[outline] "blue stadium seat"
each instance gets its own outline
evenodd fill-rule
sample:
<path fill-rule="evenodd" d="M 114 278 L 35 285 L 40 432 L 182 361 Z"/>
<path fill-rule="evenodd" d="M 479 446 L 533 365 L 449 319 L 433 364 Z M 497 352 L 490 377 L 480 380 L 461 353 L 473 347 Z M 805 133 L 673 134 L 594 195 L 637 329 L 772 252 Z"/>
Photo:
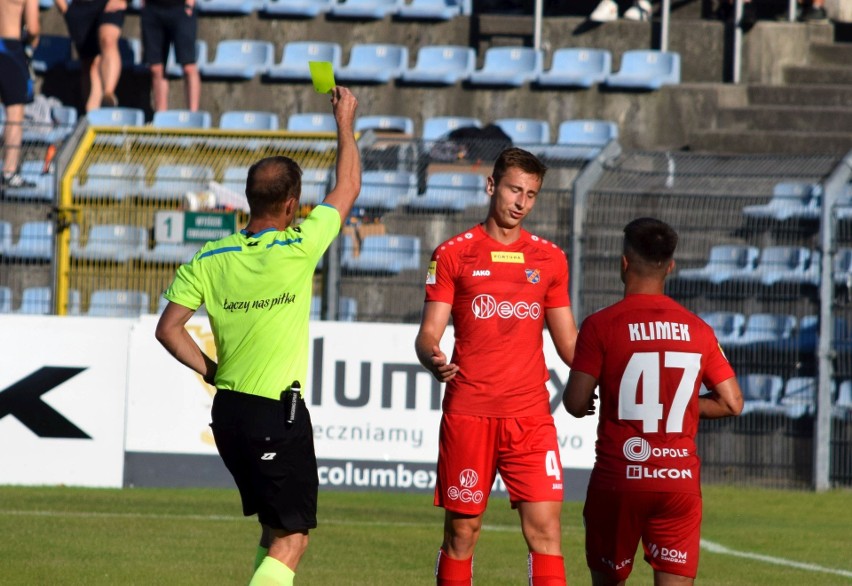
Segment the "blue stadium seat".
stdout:
<path fill-rule="evenodd" d="M 196 6 L 200 14 L 223 14 L 248 15 L 262 8 L 263 4 L 263 0 L 198 0 Z"/>
<path fill-rule="evenodd" d="M 781 406 L 788 417 L 797 418 L 814 415 L 815 409 L 815 403 L 817 387 L 817 380 L 813 377 L 791 377 L 785 382 L 783 393 L 779 401 Z"/>
<path fill-rule="evenodd" d="M 412 269 L 416 270 L 420 268 L 420 240 L 417 236 L 399 235 L 375 235 L 364 237 L 361 243 L 360 252 L 357 256 L 348 255 L 342 258 L 342 268 L 346 271 L 351 272 L 381 274 L 397 274 L 404 270 Z"/>
<path fill-rule="evenodd" d="M 105 261 L 126 262 L 130 260 L 142 258 L 147 250 L 148 233 L 146 227 L 120 224 L 101 224 L 90 227 L 86 244 L 78 247 L 72 254 L 72 258 L 94 261 Z"/>
<path fill-rule="evenodd" d="M 768 286 L 785 282 L 817 284 L 819 279 L 819 253 L 816 253 L 816 262 L 814 268 L 811 268 L 811 261 L 812 253 L 808 248 L 792 246 L 770 246 L 762 250 L 754 272 L 748 275 L 742 275 L 737 278 L 753 281 L 758 281 L 762 284 Z"/>
<path fill-rule="evenodd" d="M 144 193 L 145 168 L 142 164 L 130 163 L 92 163 L 86 170 L 84 183 L 79 175 L 75 176 L 72 187 L 73 196 L 78 199 L 121 200 L 128 197 L 137 196 Z"/>
<path fill-rule="evenodd" d="M 6 286 L 0 286 L 0 314 L 12 313 L 12 291 L 10 287 Z"/>
<path fill-rule="evenodd" d="M 362 175 L 362 189 L 355 203 L 355 207 L 373 210 L 392 210 L 401 205 L 406 205 L 416 194 L 417 179 L 415 173 L 398 171 L 365 171 Z"/>
<path fill-rule="evenodd" d="M 211 129 L 212 119 L 210 113 L 206 111 L 193 111 L 177 109 L 171 110 L 158 111 L 154 113 L 152 121 L 152 126 L 156 128 L 204 129 Z"/>
<path fill-rule="evenodd" d="M 214 179 L 214 172 L 212 167 L 205 165 L 187 165 L 170 164 L 159 166 L 155 172 L 153 183 L 146 189 L 145 198 L 159 200 L 172 200 L 181 198 L 186 192 L 200 192 L 208 190 L 210 182 Z"/>
<path fill-rule="evenodd" d="M 623 53 L 619 70 L 607 76 L 605 84 L 610 87 L 630 89 L 658 90 L 664 85 L 675 85 L 680 83 L 681 69 L 680 55 L 675 52 L 666 52 L 655 50 L 630 50 Z"/>
<path fill-rule="evenodd" d="M 5 254 L 7 250 L 11 250 L 12 246 L 12 224 L 8 221 L 0 220 L 0 258 Z"/>
<path fill-rule="evenodd" d="M 498 47 L 489 47 L 485 53 L 483 67 L 471 73 L 468 79 L 469 83 L 476 86 L 496 86 L 519 87 L 535 79 L 542 72 L 542 51 L 527 47 Z"/>
<path fill-rule="evenodd" d="M 76 125 L 78 118 L 77 109 L 71 106 L 56 106 L 51 109 L 51 123 L 46 125 L 38 125 L 34 122 L 29 122 L 24 126 L 23 135 L 23 140 L 25 143 L 48 144 L 60 144 L 66 137 L 72 133 Z"/>
<path fill-rule="evenodd" d="M 149 313 L 149 297 L 147 293 L 137 290 L 96 289 L 92 293 L 86 315 L 96 317 L 137 317 L 142 314 Z"/>
<path fill-rule="evenodd" d="M 836 399 L 832 408 L 832 416 L 839 419 L 849 420 L 852 416 L 852 380 L 844 380 L 838 386 Z"/>
<path fill-rule="evenodd" d="M 245 189 L 249 166 L 231 166 L 224 169 L 221 185 L 232 191 L 241 194 L 245 194 Z"/>
<path fill-rule="evenodd" d="M 333 114 L 327 113 L 299 113 L 288 116 L 287 130 L 297 132 L 334 132 L 336 135 L 337 127 Z"/>
<path fill-rule="evenodd" d="M 5 187 L 5 197 L 11 199 L 41 201 L 53 201 L 55 193 L 55 177 L 50 173 L 46 174 L 43 172 L 44 166 L 44 160 L 28 160 L 22 162 L 19 171 L 22 177 L 35 184 L 35 187 Z"/>
<path fill-rule="evenodd" d="M 609 142 L 618 138 L 618 127 L 615 122 L 604 120 L 571 120 L 560 123 L 555 144 L 540 150 L 539 155 L 552 160 L 593 160 Z"/>
<path fill-rule="evenodd" d="M 220 41 L 217 45 L 214 59 L 199 67 L 202 77 L 220 79 L 236 79 L 249 80 L 267 71 L 273 65 L 274 55 L 274 46 L 271 42 L 247 39 L 229 39 Z"/>
<path fill-rule="evenodd" d="M 121 126 L 144 126 L 145 122 L 145 118 L 144 111 L 138 108 L 116 107 L 107 107 L 90 111 L 86 115 L 88 123 L 93 126 L 106 126 L 110 127 Z"/>
<path fill-rule="evenodd" d="M 265 0 L 260 12 L 266 16 L 275 17 L 290 17 L 313 18 L 330 11 L 336 0 Z"/>
<path fill-rule="evenodd" d="M 66 64 L 72 61 L 72 42 L 69 36 L 45 35 L 39 36 L 39 42 L 33 53 L 33 58 L 31 63 L 33 71 L 39 74 L 43 74 L 55 68 L 65 68 Z"/>
<path fill-rule="evenodd" d="M 402 72 L 400 78 L 400 82 L 414 84 L 450 86 L 468 78 L 475 68 L 476 57 L 474 49 L 470 47 L 445 45 L 436 46 L 428 45 L 420 48 L 417 54 L 415 66 Z"/>
<path fill-rule="evenodd" d="M 462 14 L 463 6 L 463 2 L 459 2 L 455 0 L 411 0 L 411 3 L 404 3 L 397 9 L 396 18 L 404 20 L 415 20 L 448 21 Z M 471 0 L 468 0 L 467 4 L 472 4 Z M 469 8 L 466 14 L 470 14 Z"/>
<path fill-rule="evenodd" d="M 833 278 L 835 285 L 842 286 L 852 290 L 852 248 L 842 248 L 836 252 L 833 269 Z"/>
<path fill-rule="evenodd" d="M 219 123 L 219 128 L 223 130 L 271 131 L 279 129 L 279 119 L 277 114 L 271 112 L 259 111 L 226 111 L 221 115 Z"/>
<path fill-rule="evenodd" d="M 350 297 L 339 297 L 338 302 L 338 315 L 335 321 L 350 322 L 357 321 L 357 300 Z M 312 296 L 311 300 L 310 319 L 314 320 L 318 320 L 322 319 L 321 311 L 322 305 L 322 299 L 318 296 Z"/>
<path fill-rule="evenodd" d="M 303 81 L 311 81 L 311 75 L 309 65 L 309 61 L 321 61 L 330 62 L 334 71 L 340 70 L 342 58 L 342 50 L 339 43 L 332 42 L 300 41 L 285 43 L 281 61 L 270 68 L 264 77 L 270 80 Z"/>
<path fill-rule="evenodd" d="M 201 246 L 201 243 L 183 243 L 157 242 L 152 249 L 144 251 L 141 258 L 148 262 L 173 263 L 186 263 L 190 261 Z"/>
<path fill-rule="evenodd" d="M 781 376 L 764 373 L 751 373 L 738 377 L 744 400 L 742 415 L 750 413 L 762 413 L 777 414 L 784 413 L 784 408 L 779 404 L 784 387 L 784 381 Z"/>
<path fill-rule="evenodd" d="M 52 292 L 50 287 L 28 287 L 23 289 L 21 305 L 17 312 L 21 314 L 42 315 L 46 315 L 53 314 L 54 309 L 52 299 Z M 80 295 L 79 291 L 75 289 L 68 290 L 68 302 L 67 315 L 79 315 L 80 311 Z"/>
<path fill-rule="evenodd" d="M 780 222 L 791 220 L 805 220 L 818 221 L 820 216 L 822 189 L 819 184 L 796 182 L 784 182 L 776 184 L 773 188 L 773 193 L 769 203 L 743 207 L 743 214 L 747 219 L 756 221 L 767 220 L 772 220 Z"/>
<path fill-rule="evenodd" d="M 414 123 L 411 118 L 403 116 L 393 116 L 372 115 L 358 117 L 355 122 L 354 130 L 362 133 L 370 130 L 388 132 L 397 132 L 409 135 L 413 135 L 414 131 Z"/>
<path fill-rule="evenodd" d="M 367 43 L 365 44 L 354 44 L 351 49 L 348 64 L 337 71 L 335 75 L 338 82 L 351 83 L 359 83 L 382 84 L 397 78 L 408 68 L 408 48 L 402 45 L 375 43 Z"/>
<path fill-rule="evenodd" d="M 505 118 L 495 120 L 493 123 L 507 134 L 515 145 L 545 145 L 550 143 L 550 131 L 549 124 L 546 120 L 525 118 Z"/>
<path fill-rule="evenodd" d="M 50 221 L 29 221 L 21 224 L 18 240 L 6 251 L 4 256 L 24 260 L 48 261 L 54 258 L 54 223 Z M 71 225 L 71 248 L 73 253 L 78 244 L 79 232 L 77 225 Z"/>
<path fill-rule="evenodd" d="M 760 252 L 757 247 L 745 245 L 716 245 L 711 248 L 707 264 L 703 267 L 697 268 L 681 269 L 676 275 L 679 280 L 692 281 L 713 284 L 719 284 L 743 274 L 753 274 Z"/>
<path fill-rule="evenodd" d="M 301 204 L 314 205 L 321 203 L 331 189 L 330 181 L 332 173 L 330 168 L 302 168 L 302 188 L 300 200 Z"/>
<path fill-rule="evenodd" d="M 165 65 L 165 71 L 168 76 L 174 78 L 181 78 L 183 75 L 183 67 L 177 62 L 173 44 L 170 48 Z M 202 39 L 197 39 L 195 44 L 196 50 L 196 64 L 199 69 L 208 63 L 208 46 L 206 41 Z"/>
<path fill-rule="evenodd" d="M 435 117 L 426 118 L 423 123 L 422 138 L 425 141 L 432 141 L 444 138 L 451 132 L 457 129 L 469 127 L 482 128 L 482 123 L 479 119 L 471 117 L 439 116 Z"/>
<path fill-rule="evenodd" d="M 794 315 L 767 313 L 756 313 L 748 316 L 742 336 L 737 340 L 728 342 L 728 346 L 743 346 L 768 343 L 773 344 L 785 340 L 792 340 L 797 326 L 797 320 Z"/>
<path fill-rule="evenodd" d="M 485 192 L 486 179 L 483 175 L 476 173 L 433 173 L 427 178 L 425 191 L 422 195 L 411 198 L 407 204 L 410 209 L 434 212 L 443 212 L 450 211 L 459 212 L 471 207 L 488 205 L 489 198 Z"/>
<path fill-rule="evenodd" d="M 699 317 L 709 325 L 713 329 L 719 343 L 724 346 L 730 343 L 736 344 L 743 334 L 746 322 L 746 318 L 744 314 L 736 312 L 724 311 L 714 311 L 712 312 L 699 313 Z"/>
<path fill-rule="evenodd" d="M 333 4 L 329 13 L 332 17 L 339 18 L 369 20 L 380 20 L 388 16 L 396 13 L 403 0 L 345 0 L 341 3 Z"/>
<path fill-rule="evenodd" d="M 553 55 L 550 69 L 541 72 L 535 79 L 536 84 L 547 87 L 578 87 L 589 88 L 596 84 L 603 82 L 611 72 L 612 55 L 607 49 L 576 48 L 575 47 L 557 49 Z"/>

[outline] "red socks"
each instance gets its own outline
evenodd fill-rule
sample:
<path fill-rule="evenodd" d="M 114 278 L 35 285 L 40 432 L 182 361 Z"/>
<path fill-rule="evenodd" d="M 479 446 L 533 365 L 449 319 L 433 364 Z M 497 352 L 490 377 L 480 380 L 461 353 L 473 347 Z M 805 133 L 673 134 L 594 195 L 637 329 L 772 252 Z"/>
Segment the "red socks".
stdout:
<path fill-rule="evenodd" d="M 458 560 L 450 558 L 443 549 L 440 549 L 437 556 L 435 573 L 437 586 L 470 586 L 472 583 L 472 563 L 473 557 L 466 560 Z"/>
<path fill-rule="evenodd" d="M 530 586 L 566 586 L 566 581 L 563 556 L 540 554 L 541 553 L 530 552 L 529 557 L 529 568 Z"/>

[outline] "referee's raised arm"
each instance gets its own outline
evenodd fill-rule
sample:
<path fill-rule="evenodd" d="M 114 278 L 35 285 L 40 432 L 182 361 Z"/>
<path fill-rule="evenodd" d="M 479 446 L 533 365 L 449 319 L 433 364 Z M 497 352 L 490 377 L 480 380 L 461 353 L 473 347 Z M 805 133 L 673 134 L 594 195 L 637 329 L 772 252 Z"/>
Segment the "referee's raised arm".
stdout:
<path fill-rule="evenodd" d="M 337 139 L 336 181 L 334 189 L 326 196 L 323 202 L 336 208 L 341 216 L 341 223 L 348 217 L 361 188 L 361 172 L 360 157 L 354 134 L 354 124 L 357 100 L 348 88 L 336 86 L 331 90 L 333 111 L 338 128 Z"/>

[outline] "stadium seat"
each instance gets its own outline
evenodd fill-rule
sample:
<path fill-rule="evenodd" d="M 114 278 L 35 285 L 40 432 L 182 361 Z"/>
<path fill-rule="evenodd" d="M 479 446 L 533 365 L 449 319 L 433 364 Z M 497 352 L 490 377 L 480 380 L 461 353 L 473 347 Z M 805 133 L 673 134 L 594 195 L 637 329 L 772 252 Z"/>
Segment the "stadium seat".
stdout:
<path fill-rule="evenodd" d="M 737 378 L 740 383 L 744 401 L 742 415 L 750 413 L 763 413 L 776 414 L 785 413 L 784 408 L 780 404 L 780 400 L 784 387 L 784 381 L 781 376 L 763 373 L 750 373 Z"/>
<path fill-rule="evenodd" d="M 460 128 L 472 127 L 481 128 L 482 124 L 480 120 L 476 118 L 470 117 L 439 116 L 426 118 L 423 123 L 422 138 L 425 141 L 432 141 L 444 138 L 451 132 Z"/>
<path fill-rule="evenodd" d="M 121 200 L 125 198 L 140 195 L 145 192 L 144 180 L 145 176 L 145 169 L 142 164 L 128 163 L 93 163 L 85 171 L 85 182 L 81 181 L 81 175 L 76 175 L 73 181 L 72 192 L 75 199 Z"/>
<path fill-rule="evenodd" d="M 542 51 L 527 47 L 502 47 L 498 46 L 488 48 L 485 53 L 483 67 L 472 72 L 468 78 L 469 83 L 476 86 L 496 86 L 519 87 L 535 79 L 540 73 L 542 69 Z"/>
<path fill-rule="evenodd" d="M 358 117 L 355 122 L 354 130 L 362 133 L 370 130 L 388 132 L 396 132 L 409 135 L 413 135 L 414 131 L 414 123 L 411 118 L 403 116 L 390 116 L 373 115 Z"/>
<path fill-rule="evenodd" d="M 811 416 L 814 414 L 816 393 L 817 389 L 817 380 L 813 377 L 793 377 L 788 379 L 784 384 L 784 390 L 779 402 L 787 416 L 793 418 L 798 418 L 806 416 Z"/>
<path fill-rule="evenodd" d="M 761 252 L 754 271 L 737 275 L 728 280 L 749 283 L 759 283 L 765 286 L 770 286 L 781 283 L 794 283 L 816 285 L 819 279 L 819 253 L 812 255 L 810 250 L 804 247 L 788 246 L 772 246 L 764 248 Z M 811 266 L 811 256 L 815 256 L 813 266 Z"/>
<path fill-rule="evenodd" d="M 363 273 L 388 274 L 397 274 L 406 269 L 420 269 L 420 239 L 414 236 L 400 235 L 373 235 L 364 237 L 361 243 L 360 254 L 356 256 L 347 255 L 342 258 L 342 267 L 344 271 Z"/>
<path fill-rule="evenodd" d="M 182 165 L 171 164 L 159 166 L 155 172 L 153 183 L 146 189 L 145 198 L 159 200 L 168 200 L 181 199 L 186 192 L 199 192 L 208 191 L 210 182 L 214 179 L 214 172 L 212 167 L 205 165 Z"/>
<path fill-rule="evenodd" d="M 728 342 L 728 346 L 742 346 L 766 343 L 775 343 L 784 340 L 791 340 L 795 332 L 797 321 L 794 315 L 767 313 L 756 313 L 748 316 L 742 336 L 737 340 Z"/>
<path fill-rule="evenodd" d="M 410 3 L 402 3 L 398 9 L 396 15 L 397 19 L 408 20 L 449 21 L 463 13 L 464 2 L 459 2 L 455 0 L 411 0 Z M 468 5 L 466 14 L 470 14 L 470 8 L 471 0 L 467 0 Z"/>
<path fill-rule="evenodd" d="M 226 167 L 223 172 L 223 179 L 221 183 L 222 186 L 230 190 L 239 194 L 244 194 L 248 172 L 250 166 L 234 166 Z"/>
<path fill-rule="evenodd" d="M 212 121 L 210 113 L 205 111 L 173 110 L 155 111 L 152 121 L 152 126 L 156 128 L 204 129 L 211 128 Z"/>
<path fill-rule="evenodd" d="M 55 193 L 55 178 L 52 173 L 44 174 L 44 160 L 26 160 L 21 163 L 20 169 L 20 173 L 22 177 L 35 184 L 35 187 L 5 187 L 4 197 L 11 199 L 41 201 L 53 201 Z"/>
<path fill-rule="evenodd" d="M 248 15 L 257 10 L 261 9 L 263 5 L 263 0 L 198 0 L 196 6 L 200 14 L 221 14 Z"/>
<path fill-rule="evenodd" d="M 330 168 L 303 168 L 302 173 L 302 188 L 300 200 L 301 204 L 314 205 L 319 204 L 329 192 L 331 188 L 330 184 L 331 172 Z"/>
<path fill-rule="evenodd" d="M 703 267 L 682 269 L 677 272 L 676 279 L 681 282 L 691 282 L 700 285 L 716 286 L 742 275 L 750 275 L 754 272 L 760 252 L 757 247 L 745 245 L 716 245 L 711 248 L 707 264 Z"/>
<path fill-rule="evenodd" d="M 56 106 L 51 109 L 51 124 L 38 124 L 32 121 L 28 122 L 24 127 L 23 132 L 23 143 L 48 144 L 52 144 L 56 145 L 62 142 L 66 137 L 72 133 L 76 125 L 78 118 L 77 109 L 71 106 Z"/>
<path fill-rule="evenodd" d="M 12 249 L 12 226 L 10 222 L 2 220 L 0 220 L 0 258 L 4 255 L 6 251 Z"/>
<path fill-rule="evenodd" d="M 293 114 L 288 117 L 287 130 L 297 132 L 337 132 L 337 126 L 333 114 L 327 113 L 300 113 L 298 114 Z"/>
<path fill-rule="evenodd" d="M 494 123 L 496 125 L 507 134 L 515 145 L 545 145 L 550 143 L 550 131 L 549 124 L 546 120 L 523 118 L 504 118 L 495 120 Z"/>
<path fill-rule="evenodd" d="M 593 160 L 609 142 L 618 138 L 619 133 L 617 124 L 613 121 L 588 119 L 590 120 L 571 120 L 561 122 L 558 129 L 558 135 L 555 144 L 540 150 L 537 154 L 552 160 Z"/>
<path fill-rule="evenodd" d="M 48 261 L 54 257 L 54 223 L 50 221 L 29 221 L 21 224 L 18 240 L 4 253 L 6 257 L 25 260 Z M 78 244 L 79 232 L 77 225 L 71 225 L 71 251 L 75 250 Z"/>
<path fill-rule="evenodd" d="M 534 81 L 537 85 L 547 87 L 578 87 L 589 88 L 596 84 L 603 82 L 611 72 L 612 57 L 610 51 L 603 49 L 579 48 L 570 47 L 554 50 L 550 69 L 541 72 Z"/>
<path fill-rule="evenodd" d="M 132 259 L 142 258 L 147 250 L 148 233 L 145 227 L 120 224 L 103 224 L 90 227 L 86 244 L 78 247 L 76 251 L 72 251 L 72 258 L 94 261 L 105 261 L 126 262 Z"/>
<path fill-rule="evenodd" d="M 272 80 L 299 81 L 308 81 L 312 80 L 309 65 L 309 61 L 320 61 L 331 62 L 334 72 L 341 68 L 342 50 L 339 43 L 333 42 L 300 41 L 285 43 L 281 61 L 271 67 L 265 75 L 266 79 Z"/>
<path fill-rule="evenodd" d="M 359 196 L 355 203 L 356 207 L 374 210 L 381 210 L 386 211 L 394 209 L 401 205 L 406 205 L 416 194 L 417 179 L 415 173 L 396 171 L 365 171 L 362 175 L 362 188 Z"/>
<path fill-rule="evenodd" d="M 832 409 L 832 416 L 839 419 L 849 419 L 852 414 L 852 380 L 844 380 L 838 385 L 837 396 Z"/>
<path fill-rule="evenodd" d="M 338 82 L 351 83 L 383 84 L 399 77 L 408 67 L 408 48 L 402 45 L 375 43 L 367 43 L 363 44 L 354 44 L 351 49 L 348 63 L 337 71 L 335 75 Z"/>
<path fill-rule="evenodd" d="M 338 315 L 335 321 L 350 322 L 357 321 L 357 300 L 350 297 L 339 297 L 338 302 Z M 321 311 L 322 303 L 321 297 L 317 296 L 312 296 L 311 300 L 310 319 L 314 320 L 318 320 L 322 319 Z"/>
<path fill-rule="evenodd" d="M 463 173 L 433 173 L 427 178 L 425 191 L 422 195 L 411 198 L 407 205 L 410 209 L 435 212 L 462 211 L 470 207 L 487 205 L 490 199 L 485 192 L 486 181 L 484 176 L 478 173 Z"/>
<path fill-rule="evenodd" d="M 47 35 L 41 35 L 37 46 L 34 51 L 31 63 L 33 71 L 39 74 L 43 74 L 55 68 L 65 68 L 66 64 L 72 61 L 72 42 L 69 36 Z"/>
<path fill-rule="evenodd" d="M 219 123 L 219 128 L 223 130 L 274 131 L 279 129 L 279 118 L 277 114 L 271 112 L 257 111 L 226 111 L 221 115 Z"/>
<path fill-rule="evenodd" d="M 404 0 L 345 0 L 341 3 L 332 5 L 329 15 L 338 18 L 366 20 L 380 20 L 389 15 L 395 14 Z"/>
<path fill-rule="evenodd" d="M 743 334 L 746 321 L 745 315 L 737 312 L 723 311 L 715 311 L 711 312 L 700 313 L 699 317 L 709 325 L 713 329 L 719 343 L 725 346 L 730 342 L 736 344 Z"/>
<path fill-rule="evenodd" d="M 87 112 L 86 117 L 89 124 L 95 126 L 137 126 L 142 127 L 145 123 L 145 118 L 144 111 L 137 108 L 115 107 L 109 107 L 107 108 L 101 108 Z"/>
<path fill-rule="evenodd" d="M 148 262 L 173 263 L 186 263 L 190 261 L 201 247 L 201 243 L 185 243 L 157 242 L 152 249 L 144 251 L 141 258 Z"/>
<path fill-rule="evenodd" d="M 23 289 L 21 305 L 17 312 L 21 314 L 42 315 L 47 315 L 55 313 L 52 301 L 52 292 L 50 287 L 28 287 Z M 68 290 L 68 300 L 67 315 L 79 315 L 80 311 L 80 292 L 75 289 Z"/>
<path fill-rule="evenodd" d="M 217 45 L 214 59 L 199 67 L 202 77 L 227 80 L 232 79 L 250 80 L 257 76 L 266 72 L 273 65 L 274 55 L 274 46 L 272 42 L 247 39 L 228 39 L 220 41 Z"/>
<path fill-rule="evenodd" d="M 836 252 L 834 261 L 833 272 L 833 279 L 836 286 L 845 286 L 848 290 L 852 290 L 852 248 L 842 248 Z"/>
<path fill-rule="evenodd" d="M 815 221 L 819 220 L 820 213 L 822 189 L 819 184 L 796 182 L 784 182 L 776 184 L 773 188 L 773 193 L 769 203 L 743 207 L 743 214 L 746 219 L 754 221 L 769 220 L 781 222 L 792 220 L 808 220 Z"/>
<path fill-rule="evenodd" d="M 149 312 L 149 295 L 143 291 L 133 290 L 98 289 L 92 292 L 88 309 L 86 315 L 96 317 L 137 317 L 142 314 Z"/>
<path fill-rule="evenodd" d="M 658 90 L 664 85 L 675 85 L 680 83 L 681 71 L 681 64 L 680 55 L 676 52 L 666 52 L 655 50 L 630 50 L 623 53 L 619 70 L 607 76 L 605 82 L 607 86 L 615 88 L 652 90 Z"/>
<path fill-rule="evenodd" d="M 174 78 L 181 78 L 183 75 L 183 67 L 177 61 L 173 46 L 171 44 L 165 65 L 165 71 L 167 76 Z M 196 48 L 196 64 L 199 69 L 208 63 L 208 46 L 206 41 L 202 39 L 197 39 L 195 44 Z"/>
<path fill-rule="evenodd" d="M 476 58 L 474 49 L 470 47 L 445 45 L 437 46 L 428 45 L 421 47 L 418 51 L 415 66 L 402 71 L 399 80 L 404 83 L 414 84 L 450 86 L 468 78 L 475 68 Z"/>
<path fill-rule="evenodd" d="M 263 15 L 271 17 L 291 17 L 314 18 L 330 11 L 336 0 L 265 0 L 261 12 Z"/>
<path fill-rule="evenodd" d="M 0 286 L 0 314 L 12 313 L 12 291 L 10 287 L 6 286 Z"/>

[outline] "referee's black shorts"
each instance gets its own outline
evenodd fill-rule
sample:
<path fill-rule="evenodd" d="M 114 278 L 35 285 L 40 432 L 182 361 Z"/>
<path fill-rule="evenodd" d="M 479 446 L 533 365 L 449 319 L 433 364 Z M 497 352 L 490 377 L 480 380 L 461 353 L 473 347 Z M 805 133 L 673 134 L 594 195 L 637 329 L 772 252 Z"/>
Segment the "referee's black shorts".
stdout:
<path fill-rule="evenodd" d="M 240 492 L 244 514 L 248 516 L 256 513 L 260 522 L 273 528 L 296 532 L 316 528 L 318 481 L 317 467 L 310 416 L 304 401 L 300 399 L 295 422 L 287 425 L 285 406 L 279 401 L 244 393 L 219 389 L 214 397 L 211 426 L 218 450 L 226 466 L 232 474 Z"/>

